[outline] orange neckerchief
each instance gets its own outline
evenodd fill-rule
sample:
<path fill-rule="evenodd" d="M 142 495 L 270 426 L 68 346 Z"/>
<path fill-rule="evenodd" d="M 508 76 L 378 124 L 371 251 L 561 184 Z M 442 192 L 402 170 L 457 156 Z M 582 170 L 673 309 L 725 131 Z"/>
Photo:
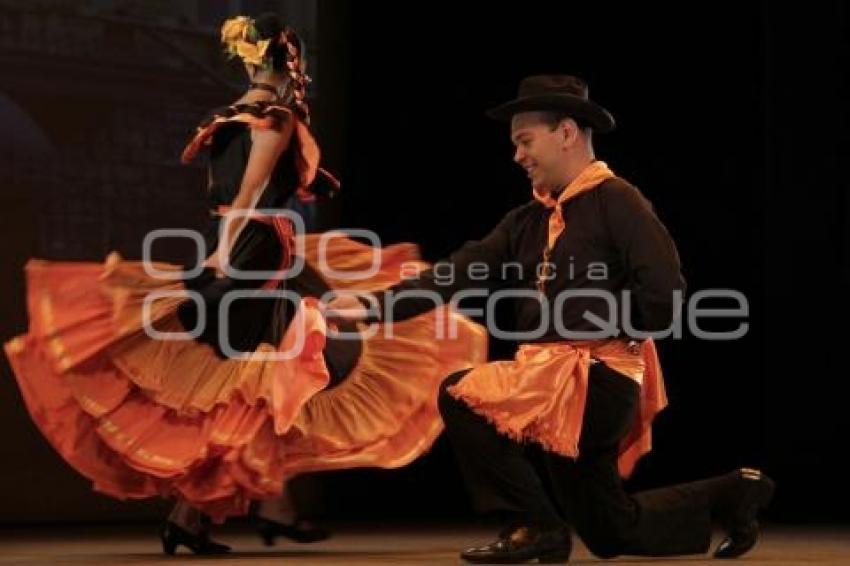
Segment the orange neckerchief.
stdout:
<path fill-rule="evenodd" d="M 544 292 L 545 282 L 551 273 L 548 266 L 552 251 L 558 238 L 563 233 L 565 225 L 560 204 L 561 205 L 581 194 L 596 187 L 606 180 L 615 176 L 605 162 L 595 161 L 589 165 L 562 191 L 557 200 L 535 188 L 533 192 L 534 198 L 540 202 L 547 208 L 554 209 L 549 218 L 547 244 L 543 252 L 544 267 L 537 282 L 537 287 L 540 292 Z"/>

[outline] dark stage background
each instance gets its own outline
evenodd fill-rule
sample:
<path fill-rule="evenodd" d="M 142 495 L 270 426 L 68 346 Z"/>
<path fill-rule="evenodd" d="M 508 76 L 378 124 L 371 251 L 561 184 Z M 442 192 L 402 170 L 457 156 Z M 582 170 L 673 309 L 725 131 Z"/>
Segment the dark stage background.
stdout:
<path fill-rule="evenodd" d="M 841 449 L 850 431 L 847 418 L 848 204 L 841 160 L 847 153 L 847 13 L 843 1 L 780 6 L 776 3 L 700 3 L 671 8 L 557 2 L 489 4 L 448 2 L 356 3 L 326 2 L 194 2 L 176 3 L 36 2 L 26 8 L 3 2 L 0 18 L 0 90 L 4 103 L 2 225 L 2 340 L 25 329 L 21 267 L 28 256 L 95 260 L 111 249 L 139 256 L 141 236 L 150 228 L 191 224 L 201 206 L 202 170 L 177 166 L 178 151 L 202 112 L 233 97 L 212 75 L 233 81 L 238 76 L 218 62 L 215 27 L 234 5 L 253 14 L 271 6 L 305 28 L 312 57 L 315 130 L 326 152 L 326 164 L 343 177 L 343 196 L 323 214 L 345 226 L 376 229 L 385 242 L 418 241 L 427 259 L 437 260 L 467 239 L 483 236 L 508 210 L 530 198 L 523 172 L 514 164 L 506 127 L 485 119 L 484 110 L 513 96 L 519 79 L 533 73 L 573 73 L 588 79 L 592 97 L 614 113 L 619 130 L 595 139 L 598 156 L 644 191 L 678 243 L 690 292 L 708 288 L 738 289 L 747 296 L 750 310 L 748 334 L 734 342 L 666 341 L 660 345 L 671 405 L 655 423 L 655 447 L 630 482 L 635 489 L 714 474 L 741 465 L 762 467 L 778 481 L 778 493 L 769 517 L 778 522 L 849 521 L 850 492 Z M 116 503 L 95 494 L 54 454 L 29 421 L 4 360 L 0 420 L 0 522 L 151 520 L 163 510 L 163 503 Z M 322 495 L 317 508 L 332 519 L 453 520 L 472 517 L 448 444 L 442 438 L 429 455 L 400 471 L 359 470 L 320 475 L 309 493 Z M 98 45 L 121 45 L 124 50 L 107 61 Z M 511 344 L 493 343 L 493 355 L 509 356 Z M 61 47 L 88 41 L 93 47 L 69 53 Z M 151 33 L 167 37 L 173 46 L 151 39 Z M 26 133 L 33 123 L 46 139 Z"/>

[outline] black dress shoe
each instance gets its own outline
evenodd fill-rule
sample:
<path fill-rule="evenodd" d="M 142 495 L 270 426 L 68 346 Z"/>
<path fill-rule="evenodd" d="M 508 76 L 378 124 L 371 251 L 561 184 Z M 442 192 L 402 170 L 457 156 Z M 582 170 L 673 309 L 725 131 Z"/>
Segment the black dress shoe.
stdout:
<path fill-rule="evenodd" d="M 548 530 L 541 530 L 531 527 L 519 527 L 501 535 L 496 541 L 484 546 L 468 548 L 461 553 L 461 558 L 467 562 L 476 563 L 502 564 L 527 562 L 535 559 L 540 563 L 563 563 L 568 562 L 571 551 L 571 537 L 568 529 L 564 527 Z"/>
<path fill-rule="evenodd" d="M 329 538 L 330 534 L 327 530 L 316 526 L 305 520 L 298 519 L 292 524 L 288 524 L 270 520 L 256 515 L 254 522 L 256 528 L 265 545 L 270 546 L 274 545 L 277 536 L 283 536 L 297 543 L 309 543 L 318 542 Z"/>
<path fill-rule="evenodd" d="M 775 487 L 775 482 L 758 470 L 743 468 L 737 472 L 738 476 L 736 483 L 733 487 L 735 503 L 731 505 L 723 522 L 728 534 L 715 551 L 714 557 L 720 559 L 732 559 L 743 555 L 754 547 L 759 537 L 759 525 L 757 521 L 757 516 L 760 510 L 766 507 L 771 501 Z"/>
<path fill-rule="evenodd" d="M 229 553 L 231 549 L 229 546 L 216 542 L 210 539 L 208 533 L 204 532 L 198 534 L 194 534 L 184 529 L 175 523 L 168 521 L 161 527 L 160 536 L 164 553 L 170 555 L 174 555 L 178 546 L 181 545 L 185 546 L 195 554 L 202 555 L 219 555 Z"/>
<path fill-rule="evenodd" d="M 718 546 L 713 556 L 718 559 L 732 559 L 743 555 L 754 547 L 758 539 L 759 527 L 757 522 L 755 520 L 745 528 L 731 532 Z"/>

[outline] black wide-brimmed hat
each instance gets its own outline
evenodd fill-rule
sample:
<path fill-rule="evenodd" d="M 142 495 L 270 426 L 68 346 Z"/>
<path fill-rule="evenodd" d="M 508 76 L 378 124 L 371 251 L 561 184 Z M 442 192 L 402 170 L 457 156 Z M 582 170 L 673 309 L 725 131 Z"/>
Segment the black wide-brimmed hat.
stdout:
<path fill-rule="evenodd" d="M 552 111 L 561 112 L 588 126 L 593 130 L 602 133 L 615 129 L 615 121 L 612 115 L 602 107 L 589 99 L 587 83 L 580 78 L 568 75 L 536 75 L 525 78 L 520 82 L 517 98 L 490 110 L 486 113 L 492 118 L 505 121 L 511 119 L 517 113 L 536 111 Z"/>

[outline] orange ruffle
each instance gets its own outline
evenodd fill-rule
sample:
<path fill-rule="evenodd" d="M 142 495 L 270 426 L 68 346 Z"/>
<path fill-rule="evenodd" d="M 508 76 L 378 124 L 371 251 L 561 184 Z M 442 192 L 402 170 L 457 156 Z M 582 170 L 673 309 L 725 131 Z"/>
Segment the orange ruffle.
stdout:
<path fill-rule="evenodd" d="M 165 341 L 150 339 L 143 330 L 143 298 L 152 291 L 170 291 L 179 295 L 153 301 L 149 316 L 159 332 L 182 332 L 175 310 L 184 299 L 182 283 L 148 276 L 139 262 L 125 261 L 113 253 L 104 264 L 32 261 L 27 266 L 30 331 L 4 346 L 32 417 L 56 450 L 75 468 L 94 482 L 95 489 L 119 498 L 178 495 L 218 519 L 245 513 L 249 500 L 277 495 L 288 478 L 305 471 L 355 466 L 401 466 L 425 452 L 442 429 L 435 401 L 440 380 L 447 374 L 485 360 L 486 336 L 481 328 L 453 314 L 436 312 L 394 327 L 395 338 L 384 338 L 381 332 L 363 341 L 363 353 L 353 373 L 335 389 L 323 391 L 330 379 L 321 354 L 327 332 L 314 299 L 305 299 L 279 345 L 263 344 L 246 359 L 219 359 L 208 345 L 192 341 Z M 414 247 L 379 250 L 384 259 L 374 280 L 377 289 L 398 281 L 398 265 L 417 260 Z M 267 361 L 262 355 L 288 349 L 301 333 L 306 345 L 296 359 Z M 327 261 L 337 269 L 351 259 L 355 248 L 337 240 Z M 461 333 L 455 340 L 435 340 L 434 333 L 442 317 L 457 323 Z M 159 263 L 159 270 L 177 272 L 179 267 Z M 363 247 L 356 252 L 371 255 L 371 248 Z"/>
<path fill-rule="evenodd" d="M 626 478 L 631 474 L 639 458 L 651 450 L 651 425 L 654 418 L 667 404 L 663 381 L 654 343 L 650 340 L 644 341 L 640 353 L 632 354 L 622 340 L 609 341 L 521 345 L 513 361 L 495 362 L 476 367 L 448 390 L 452 395 L 468 404 L 473 411 L 483 416 L 502 433 L 518 441 L 534 441 L 551 451 L 574 459 L 579 455 L 579 442 L 586 401 L 591 357 L 604 362 L 612 368 L 638 381 L 641 385 L 639 411 L 631 431 L 622 442 L 618 461 L 620 473 Z"/>
<path fill-rule="evenodd" d="M 183 150 L 181 160 L 185 164 L 191 162 L 203 147 L 211 144 L 213 136 L 218 129 L 230 123 L 243 123 L 254 129 L 282 129 L 289 120 L 294 120 L 294 134 L 291 142 L 295 151 L 295 164 L 299 177 L 298 195 L 301 200 L 310 201 L 315 197 L 308 190 L 319 171 L 320 149 L 308 126 L 290 108 L 272 103 L 261 101 L 256 103 L 232 105 L 219 110 L 211 118 L 200 125 L 196 133 Z M 332 183 L 339 184 L 329 173 L 322 171 Z"/>
<path fill-rule="evenodd" d="M 359 362 L 345 381 L 333 389 L 320 392 L 309 400 L 299 414 L 287 439 L 284 468 L 290 471 L 318 471 L 360 466 L 398 467 L 409 463 L 429 448 L 442 430 L 443 426 L 437 407 L 437 397 L 440 384 L 449 374 L 485 362 L 487 358 L 487 331 L 444 306 L 404 322 L 393 322 L 390 337 L 384 324 L 370 325 Z M 426 269 L 428 264 L 420 260 L 416 246 L 404 243 L 377 249 L 352 240 L 340 232 L 301 237 L 295 249 L 301 249 L 308 264 L 318 271 L 329 286 L 335 290 L 378 291 L 396 283 L 413 269 Z M 373 264 L 380 267 L 368 277 L 349 280 L 338 276 L 343 272 L 366 272 Z"/>

